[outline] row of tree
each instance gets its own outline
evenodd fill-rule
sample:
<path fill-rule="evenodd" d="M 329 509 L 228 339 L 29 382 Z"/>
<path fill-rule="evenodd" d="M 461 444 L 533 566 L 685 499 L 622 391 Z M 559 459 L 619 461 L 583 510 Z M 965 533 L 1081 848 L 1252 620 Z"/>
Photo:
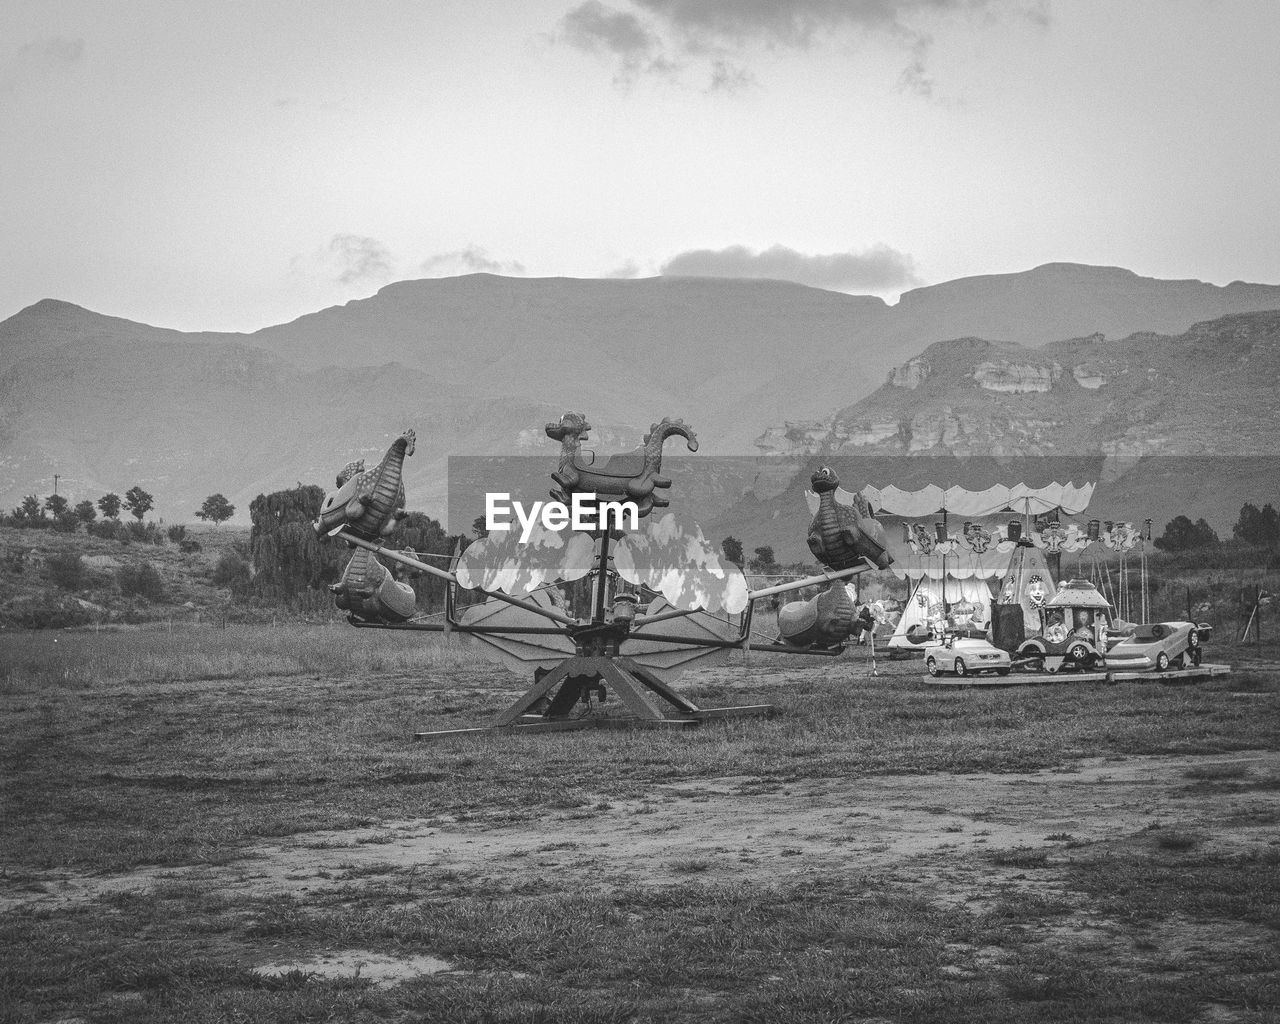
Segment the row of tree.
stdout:
<path fill-rule="evenodd" d="M 1270 550 L 1280 547 L 1280 517 L 1271 504 L 1266 504 L 1260 509 L 1252 503 L 1242 505 L 1239 517 L 1232 529 L 1232 536 L 1236 541 Z M 1220 538 L 1203 517 L 1193 522 L 1185 515 L 1179 515 L 1168 523 L 1162 535 L 1152 541 L 1158 549 L 1173 552 L 1208 547 L 1221 543 Z"/>
<path fill-rule="evenodd" d="M 734 536 L 727 536 L 721 543 L 721 550 L 726 560 L 749 573 L 761 575 L 796 574 L 805 575 L 815 570 L 812 563 L 794 563 L 782 564 L 778 562 L 773 547 L 767 545 L 759 546 L 753 549 L 753 555 L 750 559 L 746 558 L 742 542 Z"/>
<path fill-rule="evenodd" d="M 155 507 L 154 496 L 135 484 L 122 497 L 114 492 L 105 494 L 95 501 L 84 499 L 73 506 L 65 496 L 56 493 L 41 500 L 37 495 L 29 495 L 5 517 L 9 525 L 21 528 L 54 528 L 73 533 L 82 526 L 88 527 L 96 522 L 100 513 L 104 520 L 116 523 L 125 509 L 141 524 L 145 516 Z M 234 516 L 235 508 L 221 493 L 209 495 L 194 514 L 197 518 L 219 524 Z"/>

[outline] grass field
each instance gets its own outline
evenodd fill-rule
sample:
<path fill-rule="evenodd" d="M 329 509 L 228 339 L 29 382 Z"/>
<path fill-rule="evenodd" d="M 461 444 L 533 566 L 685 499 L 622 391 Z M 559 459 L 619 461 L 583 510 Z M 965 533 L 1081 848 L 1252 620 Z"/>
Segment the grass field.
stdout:
<path fill-rule="evenodd" d="M 1235 674 L 1197 685 L 1101 684 L 939 691 L 923 685 L 919 664 L 882 662 L 876 677 L 862 649 L 832 661 L 760 655 L 682 676 L 677 685 L 702 705 L 773 702 L 777 716 L 710 723 L 691 733 L 601 731 L 412 743 L 414 730 L 484 724 L 527 685 L 455 639 L 328 627 L 232 627 L 0 633 L 3 815 L 0 861 L 0 1021 L 1271 1021 L 1280 1007 L 1280 647 L 1216 645 L 1211 659 L 1235 662 Z"/>

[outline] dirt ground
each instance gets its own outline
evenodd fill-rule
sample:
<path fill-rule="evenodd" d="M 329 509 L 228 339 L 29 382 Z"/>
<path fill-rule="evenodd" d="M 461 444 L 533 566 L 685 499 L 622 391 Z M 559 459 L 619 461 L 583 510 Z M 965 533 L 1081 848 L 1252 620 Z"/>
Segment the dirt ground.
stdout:
<path fill-rule="evenodd" d="M 1174 830 L 1202 837 L 1202 849 L 1231 854 L 1280 845 L 1272 824 L 1280 807 L 1280 789 L 1256 787 L 1232 794 L 1190 784 L 1188 769 L 1275 777 L 1280 775 L 1280 751 L 1193 758 L 1164 756 L 1081 760 L 1069 771 L 993 774 L 879 776 L 849 781 L 807 780 L 786 784 L 738 776 L 657 787 L 644 800 L 599 801 L 520 824 L 444 819 L 387 822 L 375 828 L 301 834 L 222 866 L 143 870 L 112 876 L 46 875 L 19 888 L 0 886 L 0 907 L 63 907 L 109 894 L 196 881 L 253 896 L 314 893 L 340 886 L 358 886 L 389 874 L 450 872 L 500 882 L 527 882 L 542 876 L 576 878 L 583 889 L 626 883 L 677 885 L 681 880 L 786 882 L 813 873 L 874 875 L 936 903 L 979 909 L 1013 887 L 1051 894 L 1062 887 L 1061 867 L 1077 856 L 1096 856 L 1148 829 Z M 324 975 L 358 975 L 383 983 L 451 969 L 434 957 L 390 958 L 355 950 L 296 961 L 274 957 L 266 949 L 258 969 L 271 974 L 296 969 Z M 1058 924 L 1064 941 L 1096 944 L 1108 934 L 1108 921 L 1072 918 Z M 1190 924 L 1186 936 L 1165 936 L 1164 943 L 1223 942 L 1224 936 L 1197 938 Z"/>

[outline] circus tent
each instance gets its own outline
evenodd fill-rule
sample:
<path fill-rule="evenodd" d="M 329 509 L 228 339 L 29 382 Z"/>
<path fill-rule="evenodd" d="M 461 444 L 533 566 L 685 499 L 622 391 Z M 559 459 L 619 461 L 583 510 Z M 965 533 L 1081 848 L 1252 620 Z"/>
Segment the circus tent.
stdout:
<path fill-rule="evenodd" d="M 992 620 L 992 607 L 993 601 L 989 587 L 984 580 L 973 578 L 960 580 L 952 578 L 945 580 L 923 578 L 916 581 L 895 627 L 893 636 L 889 642 L 891 648 L 905 646 L 906 635 L 916 629 L 927 630 L 944 619 L 943 596 L 945 586 L 946 604 L 953 621 L 961 625 L 971 623 L 982 628 Z"/>

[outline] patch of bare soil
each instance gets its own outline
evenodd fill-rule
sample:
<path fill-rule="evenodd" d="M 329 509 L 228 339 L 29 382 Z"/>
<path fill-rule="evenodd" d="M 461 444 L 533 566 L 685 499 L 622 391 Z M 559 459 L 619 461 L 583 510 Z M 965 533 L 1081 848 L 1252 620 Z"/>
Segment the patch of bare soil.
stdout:
<path fill-rule="evenodd" d="M 656 788 L 645 800 L 606 802 L 550 813 L 538 822 L 393 821 L 374 828 L 309 833 L 255 849 L 245 858 L 225 865 L 145 869 L 114 876 L 49 875 L 0 884 L 0 909 L 28 905 L 58 906 L 129 890 L 148 891 L 160 884 L 202 882 L 254 896 L 312 893 L 411 870 L 427 879 L 445 872 L 519 886 L 571 874 L 584 887 L 630 884 L 672 884 L 682 880 L 787 882 L 809 875 L 872 875 L 915 887 L 928 899 L 977 907 L 1012 887 L 1050 892 L 1062 884 L 1054 864 L 1085 846 L 1136 843 L 1144 827 L 1193 832 L 1204 849 L 1236 854 L 1276 843 L 1273 823 L 1280 814 L 1280 789 L 1243 787 L 1231 792 L 1192 783 L 1187 770 L 1211 765 L 1255 777 L 1280 775 L 1280 752 L 1250 752 L 1226 757 L 1165 756 L 1083 760 L 1070 770 L 999 774 L 881 776 L 846 780 L 821 779 L 782 784 L 748 777 L 720 778 Z"/>
<path fill-rule="evenodd" d="M 367 980 L 376 985 L 389 985 L 415 977 L 449 972 L 453 971 L 453 966 L 444 960 L 426 955 L 394 957 L 363 950 L 347 950 L 339 952 L 320 954 L 299 959 L 273 961 L 254 968 L 255 972 L 266 977 L 281 977 L 295 972 L 329 979 L 338 978 Z"/>

